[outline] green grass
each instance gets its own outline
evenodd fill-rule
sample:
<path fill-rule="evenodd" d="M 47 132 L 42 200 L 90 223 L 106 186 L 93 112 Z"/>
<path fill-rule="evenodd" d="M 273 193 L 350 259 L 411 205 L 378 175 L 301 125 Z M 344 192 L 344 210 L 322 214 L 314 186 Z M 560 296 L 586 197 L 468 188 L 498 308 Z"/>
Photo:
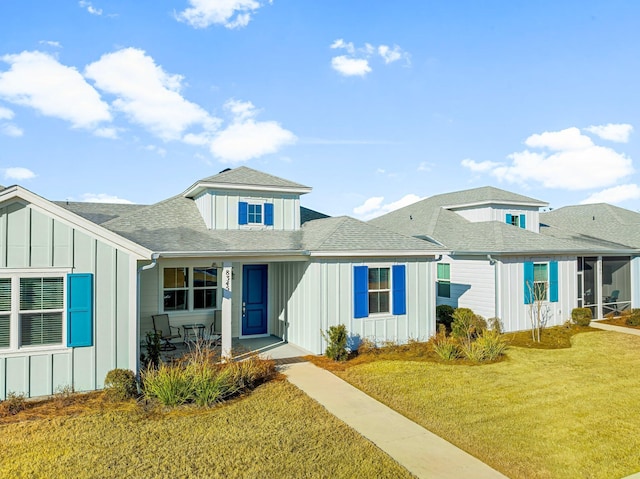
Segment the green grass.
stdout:
<path fill-rule="evenodd" d="M 513 478 L 610 478 L 621 477 L 640 471 L 640 415 L 638 409 L 640 394 L 640 337 L 606 332 L 579 333 L 572 338 L 573 348 L 552 350 L 523 348 L 511 346 L 504 361 L 488 365 L 440 364 L 427 361 L 380 360 L 358 364 L 335 372 L 362 390 Z"/>
<path fill-rule="evenodd" d="M 70 409 L 73 415 L 62 414 L 52 405 L 39 416 L 37 411 L 31 411 L 29 419 L 13 416 L 0 426 L 1 448 L 0 477 L 59 478 L 231 478 L 314 478 L 318 477 L 409 478 L 410 474 L 387 456 L 286 381 L 275 380 L 262 385 L 250 394 L 212 409 L 185 407 L 170 411 L 155 409 L 147 412 L 132 401 L 123 405 L 106 403 L 94 399 L 92 405 Z"/>

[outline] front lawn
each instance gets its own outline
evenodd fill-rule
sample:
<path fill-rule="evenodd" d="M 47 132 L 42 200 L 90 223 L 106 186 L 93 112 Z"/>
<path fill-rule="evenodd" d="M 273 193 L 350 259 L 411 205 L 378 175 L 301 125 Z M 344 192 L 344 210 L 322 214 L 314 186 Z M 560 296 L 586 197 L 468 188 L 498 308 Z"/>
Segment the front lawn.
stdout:
<path fill-rule="evenodd" d="M 1 450 L 0 477 L 59 478 L 266 478 L 285 477 L 289 478 L 342 477 L 409 478 L 410 474 L 385 454 L 286 381 L 276 380 L 264 384 L 248 395 L 211 409 L 185 407 L 167 411 L 160 409 L 145 410 L 132 402 L 114 405 L 97 399 L 87 400 L 85 407 L 63 407 L 62 411 L 57 411 L 54 403 L 6 418 L 0 424 Z"/>
<path fill-rule="evenodd" d="M 426 361 L 378 360 L 355 365 L 335 372 L 357 387 L 512 478 L 609 478 L 622 477 L 640 471 L 640 415 L 638 409 L 640 394 L 640 337 L 608 332 L 587 332 L 573 336 L 571 348 L 550 350 L 509 347 L 506 360 L 486 365 L 440 364 Z"/>

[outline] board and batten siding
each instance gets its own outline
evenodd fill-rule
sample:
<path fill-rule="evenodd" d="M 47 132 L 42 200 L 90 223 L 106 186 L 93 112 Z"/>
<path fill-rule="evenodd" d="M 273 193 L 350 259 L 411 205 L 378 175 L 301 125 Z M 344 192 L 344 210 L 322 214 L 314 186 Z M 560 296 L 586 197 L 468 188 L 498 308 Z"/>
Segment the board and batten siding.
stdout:
<path fill-rule="evenodd" d="M 208 228 L 217 230 L 248 229 L 253 228 L 249 226 L 239 225 L 238 216 L 238 205 L 240 201 L 268 202 L 274 204 L 274 225 L 269 227 L 275 230 L 300 230 L 300 203 L 299 196 L 294 194 L 281 194 L 265 192 L 253 192 L 225 191 L 219 190 L 213 191 L 209 190 L 195 197 L 195 202 Z"/>
<path fill-rule="evenodd" d="M 542 263 L 553 261 L 558 261 L 558 302 L 545 302 L 543 307 L 548 315 L 547 326 L 561 325 L 571 318 L 571 310 L 577 306 L 577 261 L 575 256 L 549 256 L 545 257 L 500 257 L 497 264 L 498 270 L 498 307 L 497 316 L 501 319 L 506 332 L 532 329 L 531 318 L 532 306 L 524 303 L 524 262 Z"/>
<path fill-rule="evenodd" d="M 450 298 L 437 296 L 437 305 L 445 304 L 455 308 L 462 307 L 472 309 L 475 313 L 487 318 L 495 317 L 495 268 L 486 257 L 472 258 L 444 256 L 438 263 L 450 264 Z"/>
<path fill-rule="evenodd" d="M 135 284 L 135 262 L 129 254 L 96 238 L 34 206 L 18 201 L 0 207 L 0 274 L 57 271 L 65 271 L 69 273 L 94 273 L 94 341 L 91 347 L 66 348 L 66 330 L 63 326 L 63 345 L 55 347 L 25 349 L 4 352 L 0 349 L 0 398 L 4 398 L 10 392 L 22 393 L 29 397 L 53 394 L 59 387 L 72 386 L 77 392 L 103 388 L 105 373 L 114 368 L 134 369 L 137 359 L 133 353 L 131 332 L 135 330 Z M 64 326 L 67 314 L 63 314 Z"/>
<path fill-rule="evenodd" d="M 536 207 L 532 207 L 501 205 L 473 207 L 459 209 L 452 209 L 458 214 L 469 221 L 474 222 L 482 222 L 493 221 L 506 222 L 506 214 L 516 215 L 520 216 L 524 215 L 526 218 L 525 223 L 526 229 L 539 234 L 539 209 Z"/>
<path fill-rule="evenodd" d="M 326 348 L 326 343 L 320 333 L 334 325 L 345 324 L 355 346 L 359 339 L 369 338 L 378 342 L 393 341 L 404 343 L 411 339 L 426 340 L 435 333 L 435 280 L 433 262 L 410 259 L 406 260 L 397 259 L 362 261 L 314 260 L 308 263 L 278 263 L 269 265 L 273 275 L 270 281 L 271 295 L 270 309 L 272 333 L 315 354 L 322 354 Z M 406 315 L 375 315 L 365 318 L 354 318 L 353 279 L 353 270 L 356 265 L 389 266 L 393 264 L 406 264 Z"/>

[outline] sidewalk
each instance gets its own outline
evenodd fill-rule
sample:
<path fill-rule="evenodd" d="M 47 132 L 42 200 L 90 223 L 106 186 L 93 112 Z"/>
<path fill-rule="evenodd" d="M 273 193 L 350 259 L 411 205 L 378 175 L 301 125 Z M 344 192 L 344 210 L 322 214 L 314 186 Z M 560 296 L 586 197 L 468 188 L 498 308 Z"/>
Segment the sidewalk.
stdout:
<path fill-rule="evenodd" d="M 420 478 L 446 479 L 472 478 L 477 479 L 502 478 L 506 477 L 472 456 L 394 411 L 331 373 L 307 362 L 283 365 L 279 368 L 287 377 L 289 381 L 323 406 L 331 413 L 371 441 L 413 474 Z"/>
<path fill-rule="evenodd" d="M 590 322 L 590 326 L 595 328 L 609 331 L 613 331 L 621 333 L 640 336 L 640 329 L 629 328 L 602 323 L 595 321 Z"/>

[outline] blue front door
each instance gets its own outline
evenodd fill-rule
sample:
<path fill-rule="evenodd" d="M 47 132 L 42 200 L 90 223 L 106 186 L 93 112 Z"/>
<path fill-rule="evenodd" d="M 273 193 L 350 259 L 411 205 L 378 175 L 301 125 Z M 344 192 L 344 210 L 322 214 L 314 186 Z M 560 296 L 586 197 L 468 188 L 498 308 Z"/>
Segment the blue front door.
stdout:
<path fill-rule="evenodd" d="M 267 265 L 243 265 L 243 272 L 242 315 L 242 335 L 252 335 L 267 334 Z"/>

